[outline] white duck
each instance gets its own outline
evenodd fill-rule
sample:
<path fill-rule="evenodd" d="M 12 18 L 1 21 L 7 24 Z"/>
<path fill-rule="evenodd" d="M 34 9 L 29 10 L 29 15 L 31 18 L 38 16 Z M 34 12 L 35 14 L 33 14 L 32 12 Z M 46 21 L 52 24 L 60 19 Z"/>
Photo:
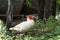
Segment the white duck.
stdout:
<path fill-rule="evenodd" d="M 25 21 L 15 26 L 16 27 L 9 28 L 10 30 L 14 30 L 24 33 L 30 31 L 28 30 L 32 30 L 31 29 L 34 25 L 34 19 L 33 21 L 34 16 L 30 15 L 27 16 L 27 21 Z"/>

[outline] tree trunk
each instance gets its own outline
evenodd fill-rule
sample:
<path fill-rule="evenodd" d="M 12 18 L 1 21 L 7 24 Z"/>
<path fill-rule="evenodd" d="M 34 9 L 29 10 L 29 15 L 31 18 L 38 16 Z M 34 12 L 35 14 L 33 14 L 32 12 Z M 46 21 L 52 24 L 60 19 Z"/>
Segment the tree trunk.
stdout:
<path fill-rule="evenodd" d="M 7 16 L 7 28 L 8 32 L 10 27 L 11 27 L 13 16 L 13 4 L 12 0 L 8 0 L 8 5 Z"/>
<path fill-rule="evenodd" d="M 45 5 L 44 0 L 40 0 L 38 1 L 39 5 L 38 3 L 39 11 L 39 19 L 43 19 L 44 11 L 44 3 Z"/>
<path fill-rule="evenodd" d="M 56 12 L 56 0 L 45 0 L 44 12 L 44 18 L 47 18 L 52 15 L 53 16 L 55 16 Z"/>

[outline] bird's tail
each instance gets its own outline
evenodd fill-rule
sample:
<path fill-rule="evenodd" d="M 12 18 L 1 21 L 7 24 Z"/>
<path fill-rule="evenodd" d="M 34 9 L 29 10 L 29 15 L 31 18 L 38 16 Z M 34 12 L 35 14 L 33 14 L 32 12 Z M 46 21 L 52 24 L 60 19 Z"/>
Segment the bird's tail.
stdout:
<path fill-rule="evenodd" d="M 9 30 L 13 30 L 15 28 L 9 28 Z"/>

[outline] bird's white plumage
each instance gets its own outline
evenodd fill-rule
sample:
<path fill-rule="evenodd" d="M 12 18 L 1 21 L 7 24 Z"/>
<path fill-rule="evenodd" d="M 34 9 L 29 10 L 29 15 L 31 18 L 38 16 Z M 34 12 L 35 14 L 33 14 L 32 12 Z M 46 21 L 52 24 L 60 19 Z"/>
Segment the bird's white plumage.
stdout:
<path fill-rule="evenodd" d="M 12 28 L 9 29 L 11 30 L 15 30 L 21 32 L 26 32 L 30 30 L 34 25 L 34 20 L 28 20 L 26 21 L 21 23 Z"/>

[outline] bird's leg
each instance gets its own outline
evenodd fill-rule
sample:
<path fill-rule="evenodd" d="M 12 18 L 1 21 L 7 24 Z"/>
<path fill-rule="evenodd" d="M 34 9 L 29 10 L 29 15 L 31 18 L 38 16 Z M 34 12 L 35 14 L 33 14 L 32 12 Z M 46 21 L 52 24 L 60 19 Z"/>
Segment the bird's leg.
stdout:
<path fill-rule="evenodd" d="M 27 34 L 27 33 L 26 31 L 24 34 L 24 38 Z"/>

